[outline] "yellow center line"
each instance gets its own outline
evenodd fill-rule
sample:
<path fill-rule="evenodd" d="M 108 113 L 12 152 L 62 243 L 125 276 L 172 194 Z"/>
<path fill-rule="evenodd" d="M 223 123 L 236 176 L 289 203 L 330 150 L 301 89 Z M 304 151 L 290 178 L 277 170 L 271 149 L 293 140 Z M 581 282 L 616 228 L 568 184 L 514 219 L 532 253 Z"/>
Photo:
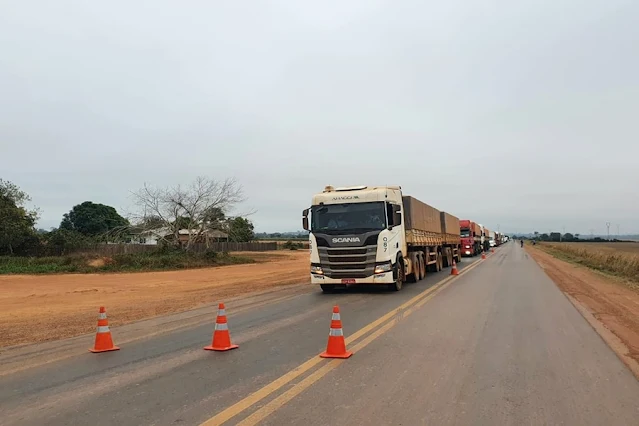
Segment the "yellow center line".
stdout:
<path fill-rule="evenodd" d="M 315 356 L 299 366 L 204 422 L 199 426 L 217 426 L 222 424 L 246 410 L 306 372 L 326 359 L 317 356 Z M 398 307 L 389 312 L 345 339 L 348 345 L 395 316 L 401 311 L 414 305 L 416 305 L 403 313 L 404 319 L 417 308 L 423 305 L 455 278 L 461 276 L 480 264 L 480 260 L 461 270 L 458 276 L 450 276 L 439 283 L 417 295 Z M 266 417 L 339 365 L 344 360 L 332 360 L 287 391 L 251 415 L 240 424 L 254 424 Z M 400 319 L 386 324 L 352 348 L 354 352 L 364 347 L 384 333 L 397 323 Z M 255 423 L 245 423 L 254 418 Z"/>
<path fill-rule="evenodd" d="M 237 425 L 239 426 L 251 426 L 255 425 L 276 411 L 331 371 L 340 365 L 346 360 L 336 359 L 331 361 L 301 381 L 266 405 L 262 407 Z M 402 318 L 397 318 L 393 321 L 390 321 L 356 345 L 350 349 L 354 352 L 361 350 L 418 309 L 449 285 L 451 281 L 450 280 L 438 287 L 436 291 L 429 295 L 410 308 L 405 311 Z"/>

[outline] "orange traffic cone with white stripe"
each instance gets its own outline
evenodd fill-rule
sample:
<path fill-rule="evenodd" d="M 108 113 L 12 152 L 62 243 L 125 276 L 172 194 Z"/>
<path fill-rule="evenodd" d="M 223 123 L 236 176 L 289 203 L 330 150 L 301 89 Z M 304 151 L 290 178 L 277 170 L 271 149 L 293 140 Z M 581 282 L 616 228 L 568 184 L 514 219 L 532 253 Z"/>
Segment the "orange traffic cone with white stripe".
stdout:
<path fill-rule="evenodd" d="M 230 332 L 229 332 L 224 303 L 220 303 L 218 307 L 218 312 L 211 345 L 204 347 L 205 350 L 222 351 L 226 351 L 237 348 L 240 346 L 231 343 Z"/>
<path fill-rule="evenodd" d="M 333 311 L 327 347 L 326 351 L 320 354 L 320 357 L 325 358 L 349 358 L 353 353 L 346 350 L 345 341 L 340 316 L 339 307 L 335 304 Z"/>
<path fill-rule="evenodd" d="M 95 339 L 94 348 L 89 349 L 90 352 L 96 353 L 119 350 L 120 348 L 114 345 L 108 323 L 105 307 L 100 307 L 99 310 L 97 331 Z"/>
<path fill-rule="evenodd" d="M 484 252 L 482 252 L 481 259 L 485 260 L 486 258 L 486 253 Z"/>
<path fill-rule="evenodd" d="M 453 260 L 451 272 L 451 275 L 455 275 L 454 276 L 459 274 L 458 271 L 456 263 L 454 259 Z"/>
<path fill-rule="evenodd" d="M 491 248 L 491 252 L 494 253 L 495 251 L 495 249 L 493 248 Z"/>

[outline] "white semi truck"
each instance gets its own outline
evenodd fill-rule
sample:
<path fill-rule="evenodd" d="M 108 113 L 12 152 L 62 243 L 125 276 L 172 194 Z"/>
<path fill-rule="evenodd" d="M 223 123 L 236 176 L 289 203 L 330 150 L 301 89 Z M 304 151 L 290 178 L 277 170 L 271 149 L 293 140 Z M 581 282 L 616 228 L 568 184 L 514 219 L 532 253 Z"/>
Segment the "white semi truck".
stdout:
<path fill-rule="evenodd" d="M 320 285 L 324 293 L 356 284 L 383 285 L 394 291 L 400 290 L 405 281 L 417 281 L 423 279 L 427 271 L 436 272 L 461 260 L 459 218 L 436 209 L 412 197 L 403 196 L 400 186 L 357 187 L 337 188 L 328 185 L 324 191 L 313 196 L 311 208 L 303 210 L 303 227 L 310 232 L 309 237 L 311 268 L 311 283 Z"/>

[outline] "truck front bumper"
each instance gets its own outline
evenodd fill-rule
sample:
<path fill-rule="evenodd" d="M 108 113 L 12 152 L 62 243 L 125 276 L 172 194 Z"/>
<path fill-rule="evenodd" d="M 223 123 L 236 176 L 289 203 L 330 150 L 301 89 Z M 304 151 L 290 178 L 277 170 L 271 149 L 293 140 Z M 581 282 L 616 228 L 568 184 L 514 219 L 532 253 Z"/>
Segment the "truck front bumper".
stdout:
<path fill-rule="evenodd" d="M 348 286 L 362 284 L 366 285 L 389 284 L 393 283 L 394 281 L 392 272 L 387 272 L 385 273 L 377 274 L 364 278 L 335 279 L 321 275 L 311 274 L 311 283 L 318 285 L 322 284 L 327 285 Z"/>

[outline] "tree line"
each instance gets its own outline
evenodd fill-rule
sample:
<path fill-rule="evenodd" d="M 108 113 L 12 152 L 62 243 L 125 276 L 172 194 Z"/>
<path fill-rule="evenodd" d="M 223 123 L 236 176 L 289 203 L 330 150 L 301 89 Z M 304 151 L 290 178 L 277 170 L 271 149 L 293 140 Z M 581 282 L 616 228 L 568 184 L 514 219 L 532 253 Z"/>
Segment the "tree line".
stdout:
<path fill-rule="evenodd" d="M 12 182 L 0 179 L 0 255 L 27 256 L 38 256 L 64 253 L 71 249 L 103 243 L 128 243 L 139 242 L 143 237 L 155 238 L 162 247 L 173 247 L 188 251 L 194 244 L 211 242 L 222 238 L 229 241 L 242 242 L 252 241 L 255 237 L 253 223 L 245 216 L 249 214 L 229 216 L 229 212 L 239 203 L 244 201 L 242 186 L 234 179 L 219 181 L 205 177 L 198 177 L 188 186 L 155 187 L 147 184 L 141 189 L 131 193 L 136 211 L 125 218 L 112 206 L 90 201 L 85 201 L 72 207 L 69 212 L 64 214 L 58 227 L 50 230 L 35 229 L 41 214 L 40 209 L 27 207 L 32 198 Z"/>
<path fill-rule="evenodd" d="M 533 237 L 527 236 L 520 236 L 514 235 L 512 239 L 525 239 L 538 241 L 551 242 L 607 242 L 611 241 L 614 242 L 618 242 L 622 240 L 614 239 L 609 240 L 600 237 L 584 238 L 578 233 L 574 234 L 570 233 L 564 233 L 564 234 L 557 232 L 544 233 L 534 232 Z"/>

